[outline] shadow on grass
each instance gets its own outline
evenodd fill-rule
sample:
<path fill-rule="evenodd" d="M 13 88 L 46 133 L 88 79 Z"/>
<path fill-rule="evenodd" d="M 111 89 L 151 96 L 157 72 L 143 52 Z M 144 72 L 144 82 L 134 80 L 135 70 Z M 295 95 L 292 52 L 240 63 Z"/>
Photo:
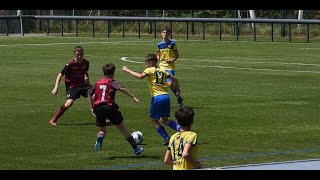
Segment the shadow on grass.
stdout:
<path fill-rule="evenodd" d="M 93 123 L 71 123 L 73 124 L 69 123 L 59 124 L 59 126 L 67 126 L 80 125 L 95 125 L 95 122 L 91 122 Z"/>
<path fill-rule="evenodd" d="M 143 154 L 141 155 L 135 155 L 133 151 L 132 155 L 122 156 L 124 155 L 120 156 L 111 156 L 104 159 L 108 160 L 123 159 L 128 159 L 137 158 L 141 159 L 141 158 L 145 159 L 149 159 L 156 160 L 162 159 L 162 156 L 149 156 L 149 155 L 147 156 Z"/>

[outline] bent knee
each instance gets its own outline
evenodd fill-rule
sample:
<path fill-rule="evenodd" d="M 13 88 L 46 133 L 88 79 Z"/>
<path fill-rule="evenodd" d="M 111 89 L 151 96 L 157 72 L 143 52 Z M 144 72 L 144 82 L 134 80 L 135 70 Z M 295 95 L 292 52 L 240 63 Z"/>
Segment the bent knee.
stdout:
<path fill-rule="evenodd" d="M 68 108 L 72 106 L 73 102 L 73 100 L 72 99 L 68 99 L 65 104 L 65 107 Z"/>

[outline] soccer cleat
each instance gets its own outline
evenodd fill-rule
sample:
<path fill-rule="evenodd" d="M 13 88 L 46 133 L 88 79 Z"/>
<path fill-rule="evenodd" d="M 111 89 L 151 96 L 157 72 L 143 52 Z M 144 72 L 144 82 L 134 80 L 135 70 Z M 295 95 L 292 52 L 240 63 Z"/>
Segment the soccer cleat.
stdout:
<path fill-rule="evenodd" d="M 49 122 L 51 125 L 56 126 L 57 126 L 57 123 L 53 117 Z"/>
<path fill-rule="evenodd" d="M 144 148 L 137 146 L 134 151 L 135 151 L 136 156 L 137 155 L 140 155 L 144 150 Z"/>
<path fill-rule="evenodd" d="M 169 139 L 165 139 L 163 144 L 162 145 L 162 146 L 166 146 L 169 145 L 169 140 L 171 139 L 167 138 Z"/>
<path fill-rule="evenodd" d="M 180 95 L 178 98 L 178 107 L 182 107 L 183 105 L 183 99 Z"/>
<path fill-rule="evenodd" d="M 101 151 L 102 147 L 103 140 L 104 138 L 103 134 L 99 134 L 96 141 L 95 146 L 95 150 L 97 151 Z"/>

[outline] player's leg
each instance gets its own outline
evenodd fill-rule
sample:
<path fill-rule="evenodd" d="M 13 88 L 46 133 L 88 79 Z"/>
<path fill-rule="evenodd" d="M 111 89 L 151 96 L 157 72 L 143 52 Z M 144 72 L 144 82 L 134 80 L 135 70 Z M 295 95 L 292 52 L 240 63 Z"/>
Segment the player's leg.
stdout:
<path fill-rule="evenodd" d="M 180 125 L 178 124 L 173 120 L 169 120 L 168 117 L 161 117 L 160 119 L 162 124 L 164 124 L 168 126 L 172 129 L 176 131 L 180 131 Z"/>
<path fill-rule="evenodd" d="M 171 79 L 168 78 L 166 79 L 168 87 L 170 88 L 173 93 L 177 98 L 178 103 L 178 107 L 181 107 L 183 104 L 183 99 L 181 95 L 178 95 L 177 97 L 176 92 L 177 92 L 175 84 L 173 83 Z M 173 70 L 166 70 L 169 74 L 175 76 L 175 71 Z"/>
<path fill-rule="evenodd" d="M 107 130 L 106 127 L 106 120 L 108 117 L 110 111 L 108 111 L 109 107 L 108 109 L 109 106 L 105 105 L 101 105 L 99 106 L 94 108 L 94 112 L 96 115 L 96 125 L 99 129 L 99 131 L 97 134 L 95 145 L 95 150 L 97 151 L 101 151 L 103 142 L 106 135 Z"/>
<path fill-rule="evenodd" d="M 102 147 L 103 141 L 106 135 L 106 126 L 102 126 L 104 127 L 99 127 L 99 132 L 98 132 L 95 144 L 95 150 L 97 151 L 101 151 Z"/>
<path fill-rule="evenodd" d="M 135 142 L 129 131 L 125 126 L 123 122 L 119 123 L 121 124 L 115 125 L 117 128 L 128 142 L 130 144 L 134 151 L 136 155 L 140 155 L 143 151 L 144 150 L 143 148 L 138 146 Z"/>
<path fill-rule="evenodd" d="M 168 119 L 169 116 L 170 118 L 170 107 L 171 109 L 170 101 L 170 97 L 165 95 L 163 97 L 162 95 L 161 105 L 162 103 L 161 107 L 162 113 L 161 111 L 161 116 L 160 121 L 161 123 L 166 125 L 170 127 L 172 129 L 178 131 L 180 131 L 180 127 L 175 121 L 171 120 Z"/>
<path fill-rule="evenodd" d="M 67 88 L 66 91 L 66 95 L 67 99 L 65 103 L 65 104 L 62 105 L 51 119 L 49 122 L 51 125 L 56 126 L 57 124 L 58 119 L 63 115 L 66 110 L 70 108 L 73 104 L 74 100 L 80 98 L 80 92 L 79 88 Z"/>
<path fill-rule="evenodd" d="M 126 139 L 133 149 L 136 155 L 140 155 L 143 151 L 144 149 L 141 147 L 137 146 L 134 140 L 129 131 L 125 125 L 123 121 L 124 120 L 122 115 L 120 111 L 118 111 L 118 107 L 116 107 L 112 112 L 110 118 L 109 118 L 111 123 L 117 127 L 117 128 L 121 133 L 125 139 Z"/>
<path fill-rule="evenodd" d="M 164 138 L 164 143 L 161 145 L 167 145 L 167 143 L 170 138 L 170 137 L 163 126 L 157 121 L 160 119 L 162 112 L 162 105 L 161 101 L 163 100 L 163 96 L 168 96 L 169 98 L 169 95 L 157 95 L 159 96 L 154 96 L 151 101 L 150 109 L 150 113 L 151 123 L 156 130 L 158 134 L 160 134 L 161 137 Z"/>
<path fill-rule="evenodd" d="M 56 126 L 57 124 L 58 119 L 62 116 L 67 109 L 71 107 L 74 101 L 73 99 L 67 99 L 67 100 L 58 110 L 49 122 L 50 122 L 51 125 Z"/>

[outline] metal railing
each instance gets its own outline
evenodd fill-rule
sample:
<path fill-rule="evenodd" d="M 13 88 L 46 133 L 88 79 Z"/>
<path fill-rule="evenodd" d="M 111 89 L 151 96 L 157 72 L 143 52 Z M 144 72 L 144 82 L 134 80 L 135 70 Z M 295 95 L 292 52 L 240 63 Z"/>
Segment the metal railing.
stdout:
<path fill-rule="evenodd" d="M 293 19 L 260 19 L 238 18 L 183 18 L 161 17 L 129 17 L 107 16 L 42 16 L 23 15 L 19 16 L 0 16 L 0 20 L 6 20 L 6 35 L 9 35 L 8 27 L 10 21 L 20 19 L 25 20 L 27 19 L 46 20 L 47 28 L 47 37 L 50 33 L 50 20 L 56 20 L 61 21 L 61 36 L 65 35 L 64 34 L 64 21 L 68 20 L 72 20 L 76 22 L 76 36 L 80 36 L 79 35 L 78 21 L 92 21 L 92 36 L 95 37 L 95 21 L 104 21 L 108 22 L 108 27 L 107 31 L 108 37 L 110 37 L 109 22 L 122 22 L 122 28 L 123 38 L 125 34 L 124 22 L 138 22 L 138 37 L 140 38 L 141 33 L 140 22 L 144 21 L 154 23 L 154 29 L 156 29 L 157 22 L 169 22 L 172 29 L 172 22 L 182 22 L 186 23 L 187 27 L 186 34 L 187 39 L 189 39 L 189 23 L 193 23 L 195 22 L 202 23 L 202 39 L 205 40 L 205 23 L 219 23 L 219 40 L 222 40 L 222 23 L 234 23 L 235 31 L 235 35 L 237 40 L 239 40 L 240 31 L 239 26 L 240 23 L 252 23 L 253 29 L 253 40 L 256 41 L 257 34 L 256 33 L 256 24 L 261 23 L 266 23 L 271 25 L 271 41 L 274 42 L 274 24 L 288 25 L 288 33 L 289 43 L 292 39 L 291 24 L 306 24 L 306 42 L 310 43 L 310 30 L 309 25 L 312 24 L 320 25 L 320 20 L 302 19 L 303 20 Z M 154 37 L 155 39 L 158 31 L 154 31 Z M 22 30 L 22 36 L 25 34 Z"/>

